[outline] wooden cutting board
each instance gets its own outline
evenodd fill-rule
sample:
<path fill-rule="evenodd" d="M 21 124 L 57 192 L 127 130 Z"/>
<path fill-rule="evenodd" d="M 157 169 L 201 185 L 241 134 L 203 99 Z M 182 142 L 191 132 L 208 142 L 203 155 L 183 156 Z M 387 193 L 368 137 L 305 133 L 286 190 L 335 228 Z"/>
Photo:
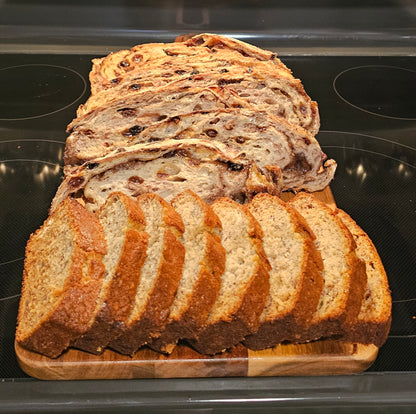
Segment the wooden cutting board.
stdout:
<path fill-rule="evenodd" d="M 76 349 L 71 349 L 54 360 L 26 350 L 15 344 L 15 350 L 20 367 L 29 375 L 44 380 L 99 379 L 166 378 L 191 377 L 279 376 L 352 374 L 362 372 L 371 366 L 378 354 L 377 346 L 348 343 L 334 340 L 323 340 L 305 344 L 284 344 L 262 351 L 250 351 L 241 344 L 226 352 L 214 357 L 202 355 L 185 345 L 178 345 L 170 356 L 165 356 L 145 347 L 131 357 L 122 355 L 107 349 L 100 357 Z M 335 201 L 328 187 L 325 191 L 314 193 L 319 198 L 335 209 Z M 289 200 L 293 195 L 284 193 L 282 199 Z"/>

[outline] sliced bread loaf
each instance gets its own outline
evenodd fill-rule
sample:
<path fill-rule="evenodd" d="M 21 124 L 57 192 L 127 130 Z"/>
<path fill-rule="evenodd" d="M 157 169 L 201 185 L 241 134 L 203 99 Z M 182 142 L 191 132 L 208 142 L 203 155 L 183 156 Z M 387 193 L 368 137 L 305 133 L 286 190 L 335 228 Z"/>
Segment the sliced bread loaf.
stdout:
<path fill-rule="evenodd" d="M 321 190 L 327 186 L 335 174 L 336 164 L 334 160 L 327 160 L 315 138 L 302 128 L 294 126 L 279 118 L 269 116 L 265 113 L 247 109 L 227 109 L 204 112 L 196 112 L 170 118 L 152 125 L 130 138 L 128 146 L 119 148 L 123 151 L 133 145 L 160 142 L 161 147 L 169 140 L 183 141 L 194 140 L 198 142 L 209 140 L 215 143 L 221 143 L 226 147 L 226 151 L 237 154 L 248 163 L 253 162 L 264 171 L 270 168 L 279 167 L 282 173 L 283 190 L 295 189 L 304 189 L 310 191 Z"/>
<path fill-rule="evenodd" d="M 343 339 L 366 344 L 372 343 L 379 347 L 383 345 L 387 338 L 391 323 L 391 316 L 392 300 L 386 273 L 380 257 L 373 243 L 368 236 L 346 212 L 337 209 L 337 216 L 341 218 L 352 234 L 357 245 L 356 252 L 358 257 L 365 262 L 367 277 L 367 284 L 365 293 L 357 320 L 345 334 Z"/>
<path fill-rule="evenodd" d="M 293 207 L 303 216 L 316 237 L 315 244 L 323 259 L 323 273 L 324 285 L 320 300 L 309 327 L 300 341 L 310 340 L 342 334 L 350 329 L 357 319 L 366 286 L 366 275 L 364 263 L 358 258 L 355 252 L 356 245 L 350 232 L 342 221 L 331 208 L 310 194 L 300 193 L 288 203 Z"/>
<path fill-rule="evenodd" d="M 30 238 L 26 248 L 22 292 L 19 309 L 16 342 L 23 347 L 53 358 L 57 357 L 66 350 L 69 344 L 88 329 L 103 284 L 104 268 L 102 258 L 106 251 L 106 243 L 102 227 L 96 216 L 87 210 L 75 200 L 65 199 Z"/>
<path fill-rule="evenodd" d="M 191 189 L 207 202 L 211 202 L 220 196 L 228 196 L 242 201 L 252 193 L 264 191 L 279 193 L 281 176 L 278 168 L 263 175 L 256 166 L 242 159 L 229 148 L 219 143 L 190 139 L 192 140 L 169 140 L 159 143 L 132 146 L 123 152 L 115 152 L 105 157 L 92 161 L 72 170 L 61 184 L 52 203 L 51 212 L 56 208 L 60 201 L 70 195 L 82 197 L 88 208 L 95 212 L 103 204 L 110 193 L 119 191 L 133 197 L 151 192 L 157 193 L 168 201 L 181 192 Z"/>
<path fill-rule="evenodd" d="M 181 42 L 144 44 L 136 46 L 129 50 L 122 50 L 100 59 L 94 59 L 92 69 L 89 76 L 92 94 L 113 87 L 122 81 L 123 76 L 127 73 L 131 74 L 142 70 L 148 66 L 153 64 L 161 59 L 168 57 L 175 59 L 182 58 L 193 61 L 200 60 L 214 60 L 223 59 L 243 65 L 251 66 L 257 64 L 271 69 L 283 76 L 291 78 L 291 71 L 278 59 L 276 54 L 228 37 L 211 34 L 202 34 Z"/>
<path fill-rule="evenodd" d="M 148 90 L 144 92 L 132 94 L 108 103 L 97 108 L 86 115 L 76 119 L 67 127 L 71 134 L 67 137 L 64 158 L 65 165 L 77 165 L 94 158 L 100 157 L 119 147 L 126 146 L 135 141 L 135 137 L 151 125 L 169 117 L 199 111 L 207 111 L 245 105 L 249 107 L 247 103 L 233 94 L 218 87 L 210 88 L 178 88 L 170 86 Z"/>
<path fill-rule="evenodd" d="M 218 60 L 206 62 L 174 59 L 170 61 L 157 61 L 147 68 L 124 77 L 122 82 L 115 87 L 90 96 L 86 102 L 78 108 L 77 115 L 81 123 L 83 118 L 98 108 L 107 106 L 124 99 L 131 100 L 134 95 L 164 88 L 182 90 L 193 88 L 220 88 L 233 93 L 241 99 L 249 103 L 258 109 L 283 118 L 306 129 L 314 136 L 319 130 L 319 115 L 317 103 L 312 101 L 305 91 L 300 80 L 280 76 L 273 71 L 264 71 L 263 68 L 242 66 L 238 65 L 230 66 L 230 62 Z M 71 123 L 70 128 L 78 123 L 78 118 Z"/>
<path fill-rule="evenodd" d="M 98 212 L 98 217 L 103 228 L 107 243 L 107 252 L 102 259 L 106 269 L 103 285 L 88 330 L 73 342 L 72 346 L 96 354 L 101 354 L 120 326 L 124 324 L 131 311 L 145 258 L 149 236 L 145 231 L 145 217 L 138 204 L 126 195 L 122 193 L 112 193 Z"/>
<path fill-rule="evenodd" d="M 221 283 L 221 277 L 225 268 L 225 250 L 221 244 L 221 224 L 219 219 L 210 207 L 199 197 L 194 193 L 188 190 L 180 194 L 173 199 L 171 204 L 180 215 L 184 223 L 185 227 L 183 242 L 185 249 L 185 258 L 183 272 L 175 299 L 171 307 L 166 326 L 160 337 L 150 343 L 150 347 L 160 352 L 171 353 L 179 339 L 190 338 L 195 338 L 199 330 L 205 325 L 207 317 L 218 295 Z"/>
<path fill-rule="evenodd" d="M 227 198 L 222 198 L 215 201 L 211 206 L 221 221 L 223 229 L 221 240 L 226 252 L 226 262 L 219 294 L 208 316 L 206 324 L 198 334 L 198 338 L 188 341 L 199 352 L 205 354 L 216 354 L 237 344 L 248 335 L 254 333 L 258 328 L 260 319 L 269 291 L 269 276 L 268 271 L 270 267 L 262 246 L 262 232 L 259 225 L 247 208 Z"/>
<path fill-rule="evenodd" d="M 271 267 L 270 274 L 270 290 L 265 307 L 260 318 L 260 325 L 257 332 L 245 338 L 244 344 L 251 349 L 263 349 L 272 347 L 284 341 L 296 342 L 298 333 L 303 332 L 311 321 L 318 304 L 323 287 L 323 279 L 321 273 L 323 266 L 321 256 L 314 244 L 315 237 L 307 224 L 300 214 L 286 203 L 276 197 L 266 194 L 258 194 L 248 205 L 249 210 L 260 224 L 263 232 L 263 246 Z"/>
<path fill-rule="evenodd" d="M 124 324 L 120 326 L 115 338 L 109 343 L 110 347 L 124 354 L 132 355 L 139 347 L 148 343 L 162 331 L 169 313 L 170 307 L 175 297 L 181 276 L 184 262 L 185 250 L 181 241 L 184 228 L 181 218 L 171 205 L 155 194 L 145 194 L 136 199 L 145 216 L 146 224 L 146 232 L 149 236 L 146 258 L 141 271 L 140 281 L 136 291 L 132 310 Z"/>

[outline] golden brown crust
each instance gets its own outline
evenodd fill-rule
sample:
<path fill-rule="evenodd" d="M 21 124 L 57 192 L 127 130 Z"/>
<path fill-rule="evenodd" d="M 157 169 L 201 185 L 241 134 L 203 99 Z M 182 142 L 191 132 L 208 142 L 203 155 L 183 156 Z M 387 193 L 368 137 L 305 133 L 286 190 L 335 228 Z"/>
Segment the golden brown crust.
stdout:
<path fill-rule="evenodd" d="M 270 265 L 263 249 L 262 240 L 263 233 L 260 225 L 246 206 L 242 206 L 227 198 L 219 198 L 215 203 L 231 204 L 235 208 L 239 208 L 243 210 L 248 220 L 248 236 L 251 240 L 256 252 L 255 262 L 255 268 L 243 295 L 240 302 L 236 305 L 234 311 L 227 315 L 223 315 L 220 319 L 205 326 L 198 334 L 197 338 L 188 341 L 197 351 L 203 354 L 216 354 L 235 345 L 242 340 L 248 335 L 254 333 L 258 328 L 260 321 L 260 316 L 264 308 L 270 287 L 269 276 Z"/>
<path fill-rule="evenodd" d="M 256 333 L 245 338 L 244 343 L 248 348 L 255 350 L 268 348 L 284 341 L 296 341 L 299 333 L 306 329 L 312 318 L 314 312 L 318 304 L 323 287 L 323 280 L 321 272 L 323 267 L 322 259 L 313 242 L 315 236 L 303 217 L 294 209 L 277 197 L 273 197 L 268 194 L 258 194 L 252 203 L 260 205 L 267 200 L 277 203 L 285 209 L 290 216 L 295 231 L 303 236 L 303 257 L 302 268 L 299 278 L 299 288 L 294 294 L 293 307 L 280 314 L 273 320 L 266 320 L 261 323 Z"/>
<path fill-rule="evenodd" d="M 361 258 L 364 262 L 364 266 L 368 266 L 377 272 L 377 285 L 381 286 L 381 296 L 380 301 L 382 302 L 377 309 L 373 309 L 374 313 L 369 315 L 365 311 L 359 314 L 356 320 L 352 322 L 352 325 L 348 327 L 342 339 L 356 342 L 368 344 L 372 343 L 379 347 L 383 345 L 387 338 L 391 324 L 391 317 L 392 303 L 388 280 L 383 264 L 375 246 L 369 237 L 349 215 L 342 210 L 337 209 L 336 213 L 352 232 L 357 245 L 361 244 L 367 246 L 369 251 L 369 257 L 365 258 Z M 375 294 L 371 291 L 371 286 L 368 280 L 365 295 Z M 365 305 L 363 300 L 362 305 Z"/>
<path fill-rule="evenodd" d="M 120 336 L 111 342 L 109 346 L 119 352 L 127 355 L 131 355 L 141 347 L 150 341 L 153 337 L 157 337 L 164 325 L 169 313 L 169 309 L 174 299 L 182 272 L 184 260 L 184 247 L 177 237 L 170 229 L 166 229 L 164 236 L 164 244 L 162 257 L 158 271 L 158 275 L 151 293 L 148 298 L 145 311 L 140 318 L 128 326 L 124 327 Z"/>
<path fill-rule="evenodd" d="M 170 307 L 173 301 L 182 275 L 185 253 L 184 247 L 180 240 L 184 230 L 184 225 L 180 216 L 173 208 L 172 206 L 155 193 L 139 196 L 140 202 L 155 200 L 162 205 L 163 211 L 163 223 L 164 229 L 162 255 L 159 264 L 159 268 L 155 269 L 157 275 L 151 291 L 148 296 L 146 305 L 144 310 L 137 320 L 133 321 L 129 324 L 121 327 L 118 337 L 110 342 L 109 346 L 115 350 L 124 354 L 131 355 L 140 347 L 159 335 L 165 325 L 169 312 Z"/>
<path fill-rule="evenodd" d="M 221 284 L 221 276 L 225 268 L 225 251 L 218 236 L 206 233 L 207 243 L 207 253 L 205 257 L 205 263 L 201 264 L 201 269 L 186 310 L 179 318 L 171 319 L 162 333 L 160 337 L 155 339 L 150 345 L 152 349 L 169 354 L 173 351 L 175 345 L 179 339 L 189 339 L 197 337 L 199 331 L 203 328 L 209 313 L 219 293 Z"/>
<path fill-rule="evenodd" d="M 346 329 L 350 329 L 351 324 L 356 320 L 365 289 L 367 277 L 362 261 L 359 260 L 355 252 L 356 246 L 353 237 L 351 233 L 342 221 L 330 207 L 312 195 L 312 194 L 300 193 L 288 203 L 291 205 L 299 198 L 305 198 L 311 200 L 312 204 L 317 205 L 319 209 L 324 210 L 335 222 L 335 224 L 343 236 L 346 243 L 345 249 L 345 253 L 348 272 L 347 285 L 343 287 L 344 297 L 336 311 L 324 319 L 312 321 L 309 327 L 302 333 L 298 337 L 296 342 L 303 342 L 322 338 L 342 335 Z"/>
<path fill-rule="evenodd" d="M 198 334 L 198 338 L 189 340 L 190 345 L 200 353 L 212 355 L 217 354 L 235 345 L 240 342 L 248 335 L 252 334 L 258 329 L 260 316 L 263 310 L 269 290 L 269 280 L 268 265 L 260 257 L 258 264 L 240 306 L 234 314 L 223 318 L 213 324 L 208 325 Z"/>
<path fill-rule="evenodd" d="M 59 302 L 49 316 L 43 319 L 34 331 L 27 336 L 18 328 L 24 316 L 23 311 L 23 301 L 28 299 L 27 285 L 28 269 L 32 266 L 32 262 L 37 254 L 35 244 L 41 228 L 31 237 L 26 248 L 26 254 L 22 293 L 19 310 L 16 340 L 21 346 L 52 358 L 58 357 L 70 344 L 74 340 L 86 330 L 97 300 L 102 284 L 105 269 L 102 260 L 102 254 L 107 249 L 102 228 L 96 217 L 85 209 L 75 200 L 66 199 L 57 209 L 66 209 L 70 222 L 70 227 L 74 233 L 75 245 L 70 272 L 64 284 Z"/>
<path fill-rule="evenodd" d="M 106 244 L 101 225 L 94 214 L 86 209 L 78 202 L 74 199 L 68 197 L 63 202 L 67 204 L 68 212 L 74 232 L 75 237 L 75 241 L 80 247 L 86 251 L 94 251 L 101 254 L 106 254 Z"/>
<path fill-rule="evenodd" d="M 97 355 L 101 354 L 112 339 L 118 336 L 121 328 L 124 324 L 130 313 L 133 305 L 137 286 L 140 280 L 140 274 L 145 258 L 149 235 L 145 232 L 139 232 L 130 228 L 126 233 L 125 239 L 117 269 L 114 276 L 109 284 L 107 297 L 104 302 L 103 306 L 98 313 L 92 325 L 87 332 L 75 341 L 72 346 Z"/>

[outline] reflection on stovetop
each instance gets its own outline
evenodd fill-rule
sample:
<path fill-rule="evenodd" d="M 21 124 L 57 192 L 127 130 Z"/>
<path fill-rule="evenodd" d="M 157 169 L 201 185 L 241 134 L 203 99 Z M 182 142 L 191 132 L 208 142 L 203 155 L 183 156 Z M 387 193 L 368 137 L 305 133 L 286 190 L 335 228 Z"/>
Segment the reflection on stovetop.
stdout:
<path fill-rule="evenodd" d="M 393 299 L 393 321 L 390 335 L 371 371 L 403 371 L 416 370 L 416 360 L 405 355 L 415 355 L 416 347 L 416 238 L 416 108 L 413 98 L 415 94 L 416 59 L 400 57 L 383 58 L 345 57 L 291 57 L 283 60 L 303 82 L 308 94 L 319 103 L 322 127 L 317 137 L 327 155 L 337 160 L 339 166 L 331 187 L 338 206 L 348 212 L 372 238 L 384 263 L 389 278 Z M 7 92 L 0 95 L 0 238 L 0 378 L 21 378 L 26 376 L 17 365 L 13 349 L 14 333 L 23 267 L 24 249 L 30 234 L 41 225 L 48 213 L 50 203 L 62 178 L 62 160 L 66 135 L 66 126 L 74 117 L 77 106 L 87 98 L 86 81 L 92 56 L 41 55 L 37 56 L 8 55 L 0 57 L 0 87 Z"/>

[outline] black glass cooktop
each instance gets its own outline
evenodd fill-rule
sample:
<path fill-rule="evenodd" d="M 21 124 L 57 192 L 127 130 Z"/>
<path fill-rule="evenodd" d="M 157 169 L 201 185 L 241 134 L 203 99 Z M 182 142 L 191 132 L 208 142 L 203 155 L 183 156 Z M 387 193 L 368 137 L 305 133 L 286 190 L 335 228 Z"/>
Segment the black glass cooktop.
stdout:
<path fill-rule="evenodd" d="M 369 371 L 376 372 L 393 371 L 416 371 L 416 90 L 416 57 L 317 57 L 281 57 L 297 77 L 301 78 L 309 95 L 320 104 L 321 128 L 318 138 L 324 151 L 338 162 L 339 167 L 331 187 L 338 205 L 349 213 L 372 238 L 382 258 L 389 278 L 393 299 L 393 319 L 391 332 L 376 361 Z M 49 206 L 62 177 L 62 159 L 67 125 L 75 115 L 76 107 L 86 100 L 89 92 L 87 82 L 91 56 L 81 55 L 8 55 L 0 55 L 0 356 L 0 378 L 9 379 L 27 378 L 16 363 L 13 347 L 16 318 L 19 299 L 25 245 L 31 232 L 40 226 L 47 215 Z"/>

